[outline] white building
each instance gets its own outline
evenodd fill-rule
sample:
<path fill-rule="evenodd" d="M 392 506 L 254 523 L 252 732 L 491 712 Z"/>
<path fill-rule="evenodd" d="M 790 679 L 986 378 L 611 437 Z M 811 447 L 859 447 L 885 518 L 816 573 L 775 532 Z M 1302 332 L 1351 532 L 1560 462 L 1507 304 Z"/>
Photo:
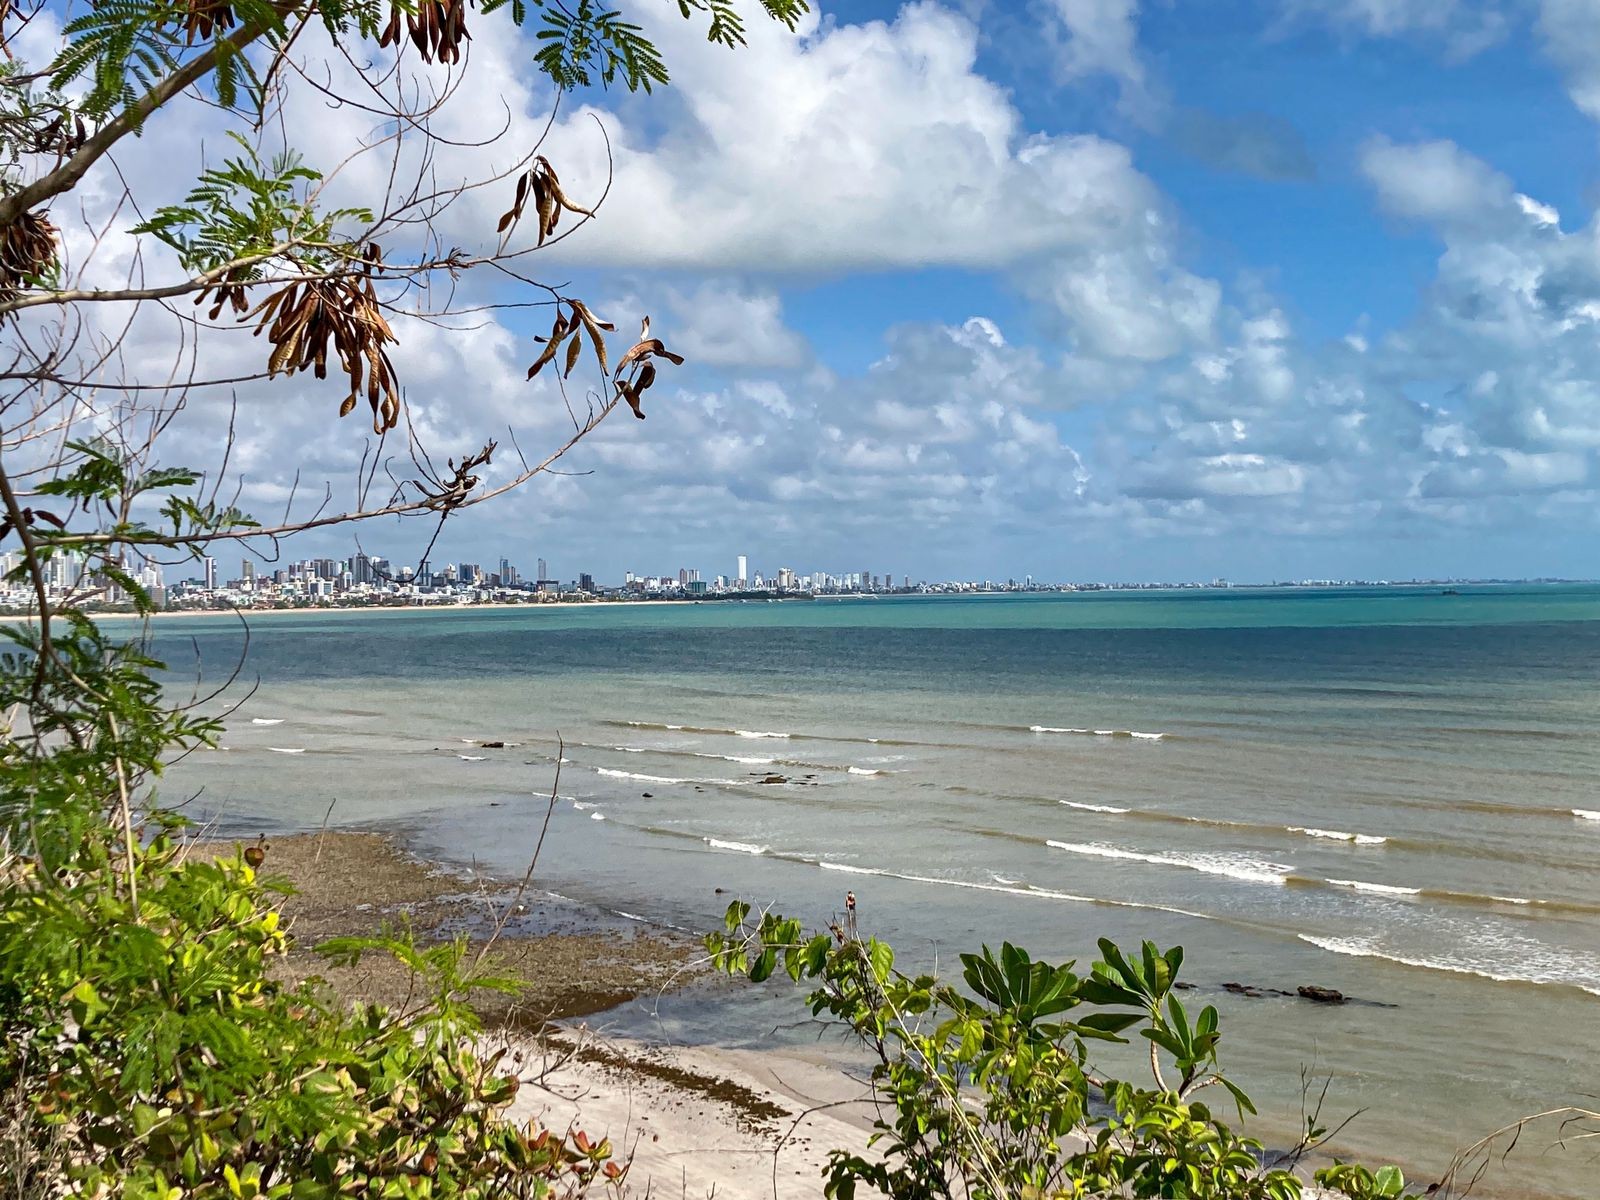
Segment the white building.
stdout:
<path fill-rule="evenodd" d="M 746 555 L 739 555 L 737 558 L 737 570 L 736 581 L 738 585 L 743 586 L 749 581 L 750 577 L 748 569 L 748 560 Z"/>

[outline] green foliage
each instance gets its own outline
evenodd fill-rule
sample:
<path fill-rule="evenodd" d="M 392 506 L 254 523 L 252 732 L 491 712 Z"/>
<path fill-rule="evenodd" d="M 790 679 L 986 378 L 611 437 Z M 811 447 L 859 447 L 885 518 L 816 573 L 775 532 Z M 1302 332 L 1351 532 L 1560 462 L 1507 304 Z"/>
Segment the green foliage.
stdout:
<path fill-rule="evenodd" d="M 323 1198 L 517 1200 L 619 1188 L 625 1173 L 607 1142 L 510 1123 L 502 1115 L 519 1088 L 515 1075 L 476 1049 L 477 1019 L 465 999 L 472 989 L 516 986 L 468 968 L 465 941 L 421 947 L 404 928 L 322 947 L 330 959 L 350 965 L 369 952 L 392 955 L 415 974 L 414 1000 L 402 1012 L 343 1004 L 316 983 L 280 983 L 272 969 L 289 945 L 278 911 L 284 884 L 259 878 L 244 853 L 208 860 L 177 840 L 183 823 L 157 807 L 151 783 L 173 757 L 214 743 L 221 724 L 166 701 L 159 679 L 164 667 L 140 641 L 123 641 L 70 608 L 39 622 L 0 630 L 10 648 L 0 653 L 0 712 L 9 723 L 0 744 L 0 1117 L 0 1170 L 20 1162 L 30 1195 L 166 1200 L 319 1200 Z M 74 466 L 36 489 L 62 512 L 20 517 L 38 543 L 23 573 L 61 551 L 86 549 L 85 572 L 136 587 L 116 557 L 116 544 L 152 540 L 173 548 L 249 519 L 181 494 L 199 483 L 196 472 L 145 467 L 101 442 L 73 445 Z M 141 524 L 128 516 L 134 500 L 158 494 L 172 532 Z M 114 531 L 117 542 L 75 541 L 78 522 Z"/>
<path fill-rule="evenodd" d="M 976 1199 L 1170 1197 L 1186 1200 L 1296 1200 L 1304 1186 L 1292 1168 L 1325 1134 L 1310 1121 L 1296 1150 L 1270 1162 L 1259 1142 L 1238 1132 L 1199 1097 L 1209 1088 L 1222 1088 L 1242 1114 L 1255 1112 L 1248 1097 L 1220 1071 L 1218 1013 L 1209 1004 L 1192 1017 L 1174 990 L 1183 957 L 1181 947 L 1162 951 L 1148 941 L 1132 956 L 1105 939 L 1088 974 L 1036 960 L 1011 943 L 961 955 L 963 988 L 929 975 L 898 972 L 890 946 L 839 927 L 805 938 L 800 921 L 765 912 L 753 925 L 748 904 L 730 905 L 722 929 L 705 939 L 717 969 L 761 981 L 781 967 L 793 981 L 810 984 L 810 1009 L 845 1023 L 875 1055 L 873 1082 L 891 1112 L 876 1122 L 873 1159 L 836 1149 L 825 1171 L 827 1196 L 852 1200 L 862 1185 L 899 1200 L 965 1195 Z M 1317 1182 L 1355 1200 L 1405 1200 L 1404 1180 L 1394 1167 L 1378 1171 L 1341 1164 L 1316 1172 Z M 1142 1084 L 1101 1074 L 1088 1056 L 1091 1043 L 1127 1043 L 1123 1034 L 1135 1027 L 1149 1045 L 1150 1081 Z"/>
<path fill-rule="evenodd" d="M 236 132 L 229 134 L 242 150 L 219 167 L 206 170 L 183 204 L 162 207 L 131 232 L 152 234 L 175 250 L 186 271 L 205 274 L 242 259 L 255 260 L 229 277 L 231 283 L 259 279 L 263 262 L 294 249 L 297 268 L 308 271 L 332 266 L 350 250 L 334 241 L 334 225 L 345 219 L 371 224 L 374 215 L 366 208 L 345 208 L 319 214 L 312 200 L 301 193 L 300 185 L 322 181 L 321 173 L 303 165 L 297 153 L 282 152 L 265 164 L 254 147 Z"/>

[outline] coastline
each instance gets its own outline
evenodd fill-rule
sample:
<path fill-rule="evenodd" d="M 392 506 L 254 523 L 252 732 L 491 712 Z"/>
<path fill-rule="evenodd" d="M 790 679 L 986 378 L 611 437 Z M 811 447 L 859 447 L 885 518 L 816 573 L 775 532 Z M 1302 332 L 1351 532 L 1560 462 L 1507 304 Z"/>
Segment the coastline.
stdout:
<path fill-rule="evenodd" d="M 464 935 L 472 948 L 510 907 L 511 915 L 485 964 L 495 974 L 516 976 L 528 989 L 512 1003 L 493 991 L 473 995 L 486 1029 L 479 1041 L 487 1053 L 503 1050 L 522 1084 L 505 1117 L 556 1129 L 582 1129 L 594 1140 L 611 1138 L 617 1160 L 628 1163 L 629 1188 L 648 1195 L 660 1188 L 733 1200 L 796 1200 L 819 1195 L 829 1157 L 836 1150 L 873 1159 L 873 1121 L 881 1111 L 866 1075 L 823 1051 L 677 1044 L 609 1034 L 607 1014 L 648 993 L 685 990 L 706 979 L 692 938 L 614 920 L 590 906 L 563 904 L 505 879 L 411 854 L 398 836 L 371 830 L 289 834 L 266 842 L 261 876 L 292 885 L 282 910 L 295 944 L 275 973 L 285 981 L 319 977 L 343 1000 L 403 1004 L 412 993 L 410 972 L 386 956 L 370 956 L 355 968 L 331 968 L 310 947 L 331 936 L 372 934 L 387 922 L 407 921 L 424 944 Z M 232 855 L 250 839 L 192 841 L 190 854 Z M 1307 1185 L 1306 1200 L 1320 1200 L 1324 1193 Z"/>

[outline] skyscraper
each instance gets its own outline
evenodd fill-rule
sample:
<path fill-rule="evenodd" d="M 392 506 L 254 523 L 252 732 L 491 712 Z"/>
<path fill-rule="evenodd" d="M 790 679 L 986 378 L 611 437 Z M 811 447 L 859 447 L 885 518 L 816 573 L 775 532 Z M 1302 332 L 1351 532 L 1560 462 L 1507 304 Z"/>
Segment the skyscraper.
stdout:
<path fill-rule="evenodd" d="M 241 579 L 246 589 L 253 589 L 255 580 L 255 565 L 253 560 L 247 557 L 242 560 L 241 567 Z"/>
<path fill-rule="evenodd" d="M 205 556 L 203 560 L 204 572 L 204 585 L 207 590 L 214 590 L 216 586 L 216 563 L 213 556 Z"/>
<path fill-rule="evenodd" d="M 748 571 L 748 560 L 746 555 L 739 555 L 737 558 L 737 571 L 736 580 L 738 584 L 742 586 L 746 584 L 750 577 Z"/>
<path fill-rule="evenodd" d="M 536 582 L 545 580 L 549 578 L 547 563 L 545 559 L 539 558 L 537 561 L 538 572 Z"/>

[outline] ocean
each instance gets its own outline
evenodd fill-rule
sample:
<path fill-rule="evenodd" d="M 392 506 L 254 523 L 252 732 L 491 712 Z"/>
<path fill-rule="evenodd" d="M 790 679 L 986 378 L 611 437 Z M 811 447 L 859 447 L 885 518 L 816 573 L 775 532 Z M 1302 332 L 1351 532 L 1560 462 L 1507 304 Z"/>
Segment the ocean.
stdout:
<path fill-rule="evenodd" d="M 855 891 L 863 927 L 895 943 L 905 960 L 935 963 L 984 942 L 1016 941 L 1041 956 L 1092 961 L 1097 937 L 1184 945 L 1193 1001 L 1221 1009 L 1224 1064 L 1257 1100 L 1268 1139 L 1289 1142 L 1300 1124 L 1303 1073 L 1330 1080 L 1324 1118 L 1362 1111 L 1335 1147 L 1346 1156 L 1393 1158 L 1424 1179 L 1445 1167 L 1453 1149 L 1526 1113 L 1594 1099 L 1600 1004 L 1600 586 L 1209 590 L 277 615 L 241 624 L 228 618 L 161 619 L 154 635 L 185 696 L 240 677 L 205 710 L 228 713 L 224 750 L 190 756 L 162 780 L 165 799 L 241 832 L 334 826 L 395 826 L 420 849 L 521 874 L 560 763 L 559 802 L 538 875 L 542 888 L 642 919 L 697 930 L 713 927 L 733 895 L 822 924 Z M 628 1032 L 755 1045 L 813 1037 L 798 996 L 773 986 L 617 1014 Z M 1490 1195 L 1593 1197 L 1592 1151 L 1544 1152 L 1555 1130 L 1532 1130 Z M 1353 1000 L 1339 1007 L 1228 992 L 1225 983 L 1292 992 L 1302 983 L 1337 988 Z"/>

